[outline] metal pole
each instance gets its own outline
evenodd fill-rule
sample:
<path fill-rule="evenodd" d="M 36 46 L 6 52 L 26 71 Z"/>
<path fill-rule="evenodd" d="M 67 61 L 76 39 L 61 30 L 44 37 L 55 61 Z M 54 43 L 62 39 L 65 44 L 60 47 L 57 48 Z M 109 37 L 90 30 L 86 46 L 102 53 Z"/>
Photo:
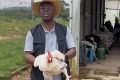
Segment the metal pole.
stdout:
<path fill-rule="evenodd" d="M 34 13 L 32 9 L 32 5 L 34 2 L 34 0 L 31 0 L 31 4 L 32 16 L 32 28 L 35 24 L 35 20 Z"/>

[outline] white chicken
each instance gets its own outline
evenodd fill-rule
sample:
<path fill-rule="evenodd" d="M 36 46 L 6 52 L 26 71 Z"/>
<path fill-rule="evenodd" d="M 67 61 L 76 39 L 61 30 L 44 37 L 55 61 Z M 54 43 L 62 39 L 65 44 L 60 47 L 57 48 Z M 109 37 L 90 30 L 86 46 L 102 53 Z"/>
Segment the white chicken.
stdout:
<path fill-rule="evenodd" d="M 60 73 L 64 73 L 65 77 L 66 75 L 66 80 L 70 80 L 71 76 L 68 75 L 66 67 L 67 67 L 67 64 L 63 61 L 65 61 L 65 55 L 57 50 L 56 50 L 52 52 L 50 52 L 48 51 L 47 53 L 40 55 L 35 58 L 34 67 L 38 67 L 40 71 L 43 71 L 43 75 L 45 79 L 53 80 L 53 75 L 59 75 Z"/>

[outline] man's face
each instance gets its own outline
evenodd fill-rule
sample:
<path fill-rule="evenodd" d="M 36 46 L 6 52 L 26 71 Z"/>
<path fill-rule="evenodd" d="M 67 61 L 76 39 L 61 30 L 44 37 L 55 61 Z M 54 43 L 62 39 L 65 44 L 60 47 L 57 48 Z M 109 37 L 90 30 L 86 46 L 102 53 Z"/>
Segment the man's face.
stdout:
<path fill-rule="evenodd" d="M 55 12 L 54 5 L 53 7 L 52 3 L 46 2 L 42 3 L 40 5 L 40 16 L 42 17 L 43 21 L 49 21 L 53 20 L 54 14 L 54 10 Z"/>

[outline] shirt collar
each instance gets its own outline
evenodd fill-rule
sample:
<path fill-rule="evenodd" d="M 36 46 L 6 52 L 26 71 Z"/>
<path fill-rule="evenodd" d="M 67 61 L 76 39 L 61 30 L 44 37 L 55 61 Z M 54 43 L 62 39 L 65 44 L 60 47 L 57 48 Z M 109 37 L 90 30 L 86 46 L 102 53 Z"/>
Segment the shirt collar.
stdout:
<path fill-rule="evenodd" d="M 55 24 L 54 22 L 54 26 L 52 30 L 51 31 L 47 31 L 43 26 L 42 24 L 41 24 L 44 31 L 47 32 L 54 32 L 55 30 Z"/>

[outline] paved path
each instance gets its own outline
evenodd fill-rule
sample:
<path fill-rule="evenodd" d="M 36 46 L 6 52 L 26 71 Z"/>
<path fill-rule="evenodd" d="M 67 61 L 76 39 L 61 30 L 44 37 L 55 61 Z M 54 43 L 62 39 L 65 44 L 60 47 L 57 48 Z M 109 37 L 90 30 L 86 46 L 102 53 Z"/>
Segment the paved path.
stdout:
<path fill-rule="evenodd" d="M 114 76 L 111 75 L 111 76 L 104 75 L 103 73 L 103 75 L 95 74 L 94 71 L 90 71 L 88 75 L 89 77 L 98 78 L 104 80 L 120 80 L 120 75 L 116 76 L 112 75 Z"/>

